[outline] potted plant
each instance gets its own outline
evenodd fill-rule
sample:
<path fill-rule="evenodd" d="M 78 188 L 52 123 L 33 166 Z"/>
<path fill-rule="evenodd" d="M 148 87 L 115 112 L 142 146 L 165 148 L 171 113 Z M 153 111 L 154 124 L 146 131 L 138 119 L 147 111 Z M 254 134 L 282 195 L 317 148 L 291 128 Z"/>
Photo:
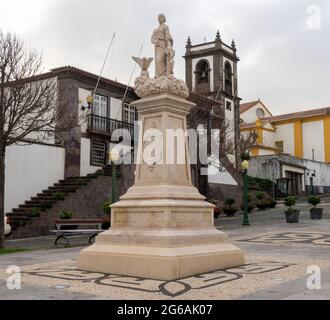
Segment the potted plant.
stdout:
<path fill-rule="evenodd" d="M 248 208 L 248 213 L 251 213 L 255 208 L 256 207 L 254 203 L 253 202 L 253 198 L 251 194 L 248 194 L 247 197 L 248 205 L 247 210 Z M 244 196 L 243 198 L 241 208 L 243 211 L 244 209 Z"/>
<path fill-rule="evenodd" d="M 65 210 L 59 215 L 60 219 L 65 220 L 67 220 L 72 219 L 72 218 L 74 214 L 72 211 L 69 211 Z"/>
<path fill-rule="evenodd" d="M 236 202 L 234 198 L 228 198 L 227 200 L 226 198 L 225 204 L 223 208 L 223 212 L 228 216 L 234 216 L 234 215 L 237 211 L 237 209 L 233 206 L 235 203 Z"/>
<path fill-rule="evenodd" d="M 262 192 L 258 192 L 256 195 L 256 205 L 260 212 L 261 211 L 265 211 L 267 207 L 269 204 L 269 202 L 266 197 L 266 194 Z"/>
<path fill-rule="evenodd" d="M 270 201 L 269 208 L 274 209 L 272 208 L 276 208 L 277 204 L 278 204 L 276 200 L 272 199 Z"/>
<path fill-rule="evenodd" d="M 62 192 L 57 192 L 53 194 L 54 197 L 56 201 L 63 201 L 65 198 L 65 194 Z"/>
<path fill-rule="evenodd" d="M 63 220 L 71 220 L 74 215 L 74 213 L 72 211 L 64 210 L 59 216 L 60 219 Z M 77 225 L 62 225 L 61 228 L 61 230 L 68 230 L 77 229 Z"/>
<path fill-rule="evenodd" d="M 297 199 L 295 197 L 291 196 L 285 199 L 285 204 L 288 208 L 285 212 L 287 223 L 299 223 L 299 219 L 300 211 L 294 207 L 296 203 Z"/>
<path fill-rule="evenodd" d="M 29 209 L 29 214 L 27 215 L 31 218 L 36 218 L 40 217 L 40 212 L 41 212 L 39 208 L 34 207 Z"/>
<path fill-rule="evenodd" d="M 313 206 L 310 210 L 310 215 L 312 220 L 318 220 L 322 219 L 323 212 L 323 208 L 317 208 L 317 205 L 321 202 L 321 198 L 318 196 L 311 196 L 308 198 L 308 202 Z"/>
<path fill-rule="evenodd" d="M 104 216 L 103 214 L 102 221 L 103 219 L 102 225 L 102 229 L 107 230 L 110 228 L 111 224 L 111 202 L 109 201 L 107 201 L 102 204 L 102 209 Z"/>
<path fill-rule="evenodd" d="M 218 201 L 214 199 L 210 199 L 212 200 L 208 200 L 208 202 L 214 205 L 215 205 L 214 212 L 214 218 L 217 219 L 220 215 L 221 211 L 219 207 L 218 206 Z"/>

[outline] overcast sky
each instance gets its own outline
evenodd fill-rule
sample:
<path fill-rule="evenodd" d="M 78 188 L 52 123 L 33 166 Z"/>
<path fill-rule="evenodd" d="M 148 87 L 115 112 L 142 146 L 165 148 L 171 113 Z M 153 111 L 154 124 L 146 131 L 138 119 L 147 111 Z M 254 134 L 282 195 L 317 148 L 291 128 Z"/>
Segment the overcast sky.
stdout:
<path fill-rule="evenodd" d="M 103 75 L 127 84 L 134 65 L 131 56 L 136 55 L 144 42 L 143 56 L 153 56 L 153 48 L 150 42 L 151 32 L 157 25 L 157 14 L 161 12 L 165 13 L 175 41 L 176 59 L 176 76 L 184 79 L 184 56 L 186 40 L 190 34 L 193 44 L 214 40 L 217 29 L 221 32 L 222 39 L 229 44 L 235 39 L 240 59 L 239 68 L 239 96 L 246 102 L 261 98 L 274 114 L 293 112 L 306 109 L 330 106 L 330 0 L 165 0 L 35 0 L 0 0 L 0 29 L 17 33 L 28 45 L 42 51 L 45 70 L 66 65 L 72 65 L 94 73 L 99 73 L 113 33 L 117 33 L 110 59 Z"/>

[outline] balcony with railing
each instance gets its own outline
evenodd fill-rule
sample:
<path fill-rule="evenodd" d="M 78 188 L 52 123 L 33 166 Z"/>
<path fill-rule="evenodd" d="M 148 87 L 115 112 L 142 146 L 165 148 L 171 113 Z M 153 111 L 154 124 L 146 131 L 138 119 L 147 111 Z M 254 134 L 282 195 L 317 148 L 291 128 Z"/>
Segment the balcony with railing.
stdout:
<path fill-rule="evenodd" d="M 134 124 L 113 119 L 92 114 L 89 114 L 87 120 L 87 132 L 92 133 L 103 134 L 108 135 L 112 135 L 113 132 L 118 129 L 123 129 L 128 130 L 133 140 L 134 134 Z"/>

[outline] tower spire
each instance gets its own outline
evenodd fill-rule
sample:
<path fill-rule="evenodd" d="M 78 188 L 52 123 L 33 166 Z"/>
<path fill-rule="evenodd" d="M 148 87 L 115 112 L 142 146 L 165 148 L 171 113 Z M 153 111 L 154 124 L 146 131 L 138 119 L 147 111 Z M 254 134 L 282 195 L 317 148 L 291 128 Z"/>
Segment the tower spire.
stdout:
<path fill-rule="evenodd" d="M 217 29 L 216 37 L 216 41 L 221 41 L 220 31 L 218 30 Z"/>
<path fill-rule="evenodd" d="M 186 47 L 186 48 L 191 47 L 192 44 L 190 36 L 188 36 Z"/>

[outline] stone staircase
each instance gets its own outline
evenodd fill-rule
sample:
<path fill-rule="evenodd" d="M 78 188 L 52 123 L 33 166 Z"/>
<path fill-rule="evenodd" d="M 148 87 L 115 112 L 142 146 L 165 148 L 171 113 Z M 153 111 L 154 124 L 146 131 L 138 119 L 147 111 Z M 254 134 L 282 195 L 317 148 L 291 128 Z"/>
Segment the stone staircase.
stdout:
<path fill-rule="evenodd" d="M 10 212 L 6 214 L 12 228 L 12 232 L 8 239 L 27 238 L 49 234 L 49 229 L 53 226 L 55 221 L 63 210 L 69 210 L 78 214 L 74 218 L 83 218 L 94 217 L 98 214 L 102 213 L 100 209 L 103 202 L 110 200 L 111 190 L 111 177 L 108 176 L 105 170 L 100 170 L 94 174 L 90 174 L 84 177 L 71 177 L 61 180 L 35 196 Z M 37 210 L 38 214 L 34 214 Z"/>

